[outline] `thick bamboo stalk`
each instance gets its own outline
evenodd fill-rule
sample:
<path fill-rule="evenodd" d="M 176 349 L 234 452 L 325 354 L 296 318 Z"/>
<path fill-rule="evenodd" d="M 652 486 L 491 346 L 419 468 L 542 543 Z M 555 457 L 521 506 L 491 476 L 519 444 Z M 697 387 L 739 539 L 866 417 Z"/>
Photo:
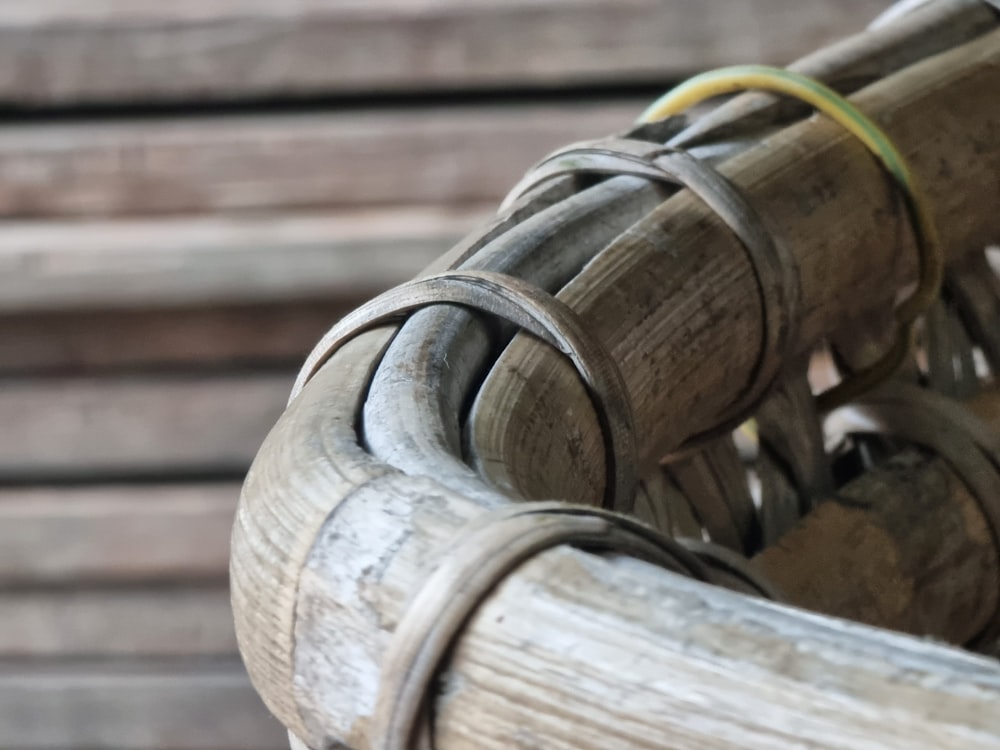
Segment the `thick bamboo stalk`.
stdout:
<path fill-rule="evenodd" d="M 471 619 L 447 668 L 435 723 L 437 748 L 519 747 L 535 737 L 550 747 L 582 748 L 769 747 L 810 743 L 823 747 L 854 747 L 862 738 L 873 747 L 988 747 L 1000 740 L 1000 723 L 988 707 L 1000 696 L 1000 672 L 993 664 L 942 647 L 744 599 L 680 579 L 633 560 L 600 558 L 563 548 L 537 557 L 513 574 Z M 421 570 L 432 564 L 445 539 L 477 512 L 473 503 L 426 480 L 389 474 L 347 496 L 321 534 L 300 579 L 296 691 L 309 747 L 320 747 L 336 737 L 353 747 L 368 748 L 366 715 L 384 640 L 396 625 Z M 307 390 L 290 411 L 291 419 L 316 412 L 318 393 Z M 317 376 L 326 386 L 337 376 L 329 370 Z M 962 549 L 957 535 L 949 549 Z M 338 603 L 352 595 L 350 608 Z"/>
<path fill-rule="evenodd" d="M 639 562 L 560 549 L 539 556 L 518 569 L 474 616 L 454 653 L 435 712 L 438 748 L 509 747 L 541 742 L 551 747 L 772 747 L 794 743 L 854 747 L 861 736 L 873 747 L 988 747 L 1000 740 L 1000 723 L 986 707 L 1000 696 L 1000 670 L 990 663 L 945 648 L 764 604 L 682 580 Z M 263 447 L 247 481 L 234 533 L 233 590 L 240 644 L 255 682 L 279 717 L 313 748 L 339 741 L 365 748 L 384 647 L 411 595 L 450 537 L 487 505 L 509 502 L 456 459 L 459 431 L 441 430 L 420 449 L 435 460 L 392 467 L 362 449 L 356 429 L 368 385 L 393 331 L 387 327 L 360 337 L 341 349 L 293 403 Z M 720 422 L 750 372 L 761 336 L 758 291 L 741 247 L 705 208 L 682 193 L 663 204 L 571 281 L 563 295 L 624 364 L 648 463 L 690 434 Z M 888 291 L 913 274 L 915 258 L 893 193 L 866 152 L 824 122 L 812 121 L 784 132 L 722 168 L 784 237 L 796 259 L 807 308 L 795 343 L 804 351 L 846 317 L 848 294 L 885 305 Z M 988 137 L 1000 120 L 1000 104 L 988 94 L 1000 89 L 1000 45 L 995 34 L 893 77 L 858 97 L 866 111 L 886 123 L 921 175 L 937 177 L 930 189 L 951 251 L 957 256 L 998 233 L 997 219 L 961 196 L 1000 198 L 994 181 L 1000 150 Z M 585 501 L 602 491 L 599 445 L 576 374 L 524 339 L 509 346 L 504 367 L 494 369 L 473 419 L 476 454 L 500 487 Z M 462 391 L 433 389 L 411 370 L 398 383 L 414 382 L 440 414 L 431 431 L 458 411 Z M 584 192 L 559 213 L 568 244 L 584 235 L 580 212 L 608 210 Z M 422 354 L 416 365 L 446 370 L 478 355 L 456 348 L 434 362 Z M 400 419 L 407 441 L 423 430 L 414 410 Z M 485 450 L 482 431 L 499 435 L 494 455 Z M 518 426 L 497 408 L 486 418 L 488 403 L 509 405 Z M 556 231 L 541 218 L 523 233 Z M 367 434 L 378 413 L 369 408 L 363 423 Z M 405 476 L 399 468 L 436 479 Z"/>
<path fill-rule="evenodd" d="M 635 407 L 643 464 L 647 467 L 695 433 L 726 420 L 759 353 L 762 330 L 757 283 L 742 246 L 724 224 L 690 194 L 682 193 L 664 204 L 607 249 L 558 293 L 609 346 L 624 372 Z M 807 302 L 793 348 L 803 351 L 863 311 L 891 305 L 895 291 L 915 278 L 917 256 L 899 200 L 876 163 L 856 140 L 830 121 L 814 118 L 768 139 L 766 146 L 726 161 L 721 170 L 744 192 L 794 258 L 801 296 Z M 1000 149 L 995 134 L 1000 126 L 1000 98 L 984 93 L 1000 90 L 1000 35 L 995 34 L 913 66 L 857 95 L 856 104 L 886 127 L 929 194 L 946 251 L 952 260 L 1000 236 L 1000 216 L 984 207 L 1000 204 Z M 472 407 L 469 442 L 478 466 L 494 482 L 530 497 L 557 497 L 591 501 L 603 491 L 603 446 L 576 374 L 550 348 L 519 335 L 494 364 Z M 569 429 L 564 415 L 575 414 Z"/>
<path fill-rule="evenodd" d="M 958 644 L 970 642 L 996 617 L 1000 595 L 1000 571 L 994 539 L 976 498 L 962 480 L 943 460 L 911 452 L 895 457 L 889 465 L 866 473 L 824 502 L 778 542 L 755 558 L 752 565 L 777 587 L 790 603 L 818 612 L 922 636 L 930 636 Z M 993 400 L 1000 404 L 1000 394 L 993 393 Z"/>
<path fill-rule="evenodd" d="M 422 472 L 431 465 L 442 482 L 455 473 L 455 487 L 462 486 L 469 471 L 449 458 L 465 440 L 474 464 L 494 482 L 506 490 L 538 497 L 560 497 L 578 501 L 601 496 L 604 459 L 590 460 L 601 447 L 593 441 L 593 417 L 574 372 L 550 351 L 531 346 L 520 336 L 497 363 L 489 362 L 491 333 L 477 316 L 455 309 L 432 309 L 415 314 L 400 331 L 378 369 L 365 405 L 367 445 L 379 458 L 404 471 Z M 549 209 L 495 240 L 484 242 L 462 266 L 510 272 L 556 293 L 597 253 L 613 242 L 620 248 L 642 249 L 646 239 L 625 230 L 654 209 L 673 190 L 624 176 L 610 180 Z M 933 12 L 934 25 L 921 15 L 894 32 L 887 41 L 866 34 L 811 57 L 799 67 L 808 74 L 843 83 L 884 75 L 938 50 L 943 38 L 973 38 L 997 20 L 979 3 L 945 3 Z M 677 294 L 664 294 L 671 286 L 716 283 L 687 277 L 685 264 L 701 265 L 709 277 L 723 266 L 727 272 L 717 283 L 734 274 L 749 287 L 753 283 L 741 245 L 706 207 L 694 201 L 691 221 L 712 221 L 730 259 L 708 266 L 702 259 L 719 254 L 714 244 L 705 244 L 699 231 L 683 238 L 689 245 L 712 249 L 686 252 L 677 232 L 662 236 L 646 249 L 653 258 L 648 278 L 631 279 L 606 293 L 617 298 L 616 309 L 631 305 L 637 319 L 652 311 L 653 305 L 676 305 Z M 486 405 L 486 421 L 492 425 L 489 403 L 516 403 L 516 393 L 500 393 L 506 383 L 517 392 L 524 377 L 533 367 L 556 368 L 565 398 L 554 398 L 551 410 L 534 409 L 535 386 L 548 387 L 544 378 L 533 379 L 514 420 L 556 420 L 547 426 L 563 432 L 555 437 L 547 427 L 523 452 L 533 454 L 529 463 L 501 441 L 521 442 L 519 437 L 498 432 L 510 421 L 500 419 L 494 428 L 476 428 L 476 406 L 473 411 L 473 429 L 463 438 L 460 407 L 472 401 Z M 631 356 L 654 349 L 634 349 L 636 329 L 622 326 L 612 339 Z M 571 288 L 586 289 L 605 283 L 599 272 L 578 277 Z M 732 355 L 753 358 L 757 354 L 747 345 L 757 333 L 747 331 Z M 720 379 L 739 369 L 739 361 L 728 361 L 714 368 Z M 876 170 L 856 176 L 862 183 L 875 177 L 874 190 L 883 190 L 882 176 Z M 498 391 L 476 397 L 475 389 L 491 369 L 487 383 Z M 562 417 L 577 406 L 586 414 L 584 421 Z M 685 339 L 672 355 L 683 358 L 690 349 Z M 646 364 L 636 367 L 625 357 L 624 370 L 650 371 Z M 640 278 L 647 272 L 637 258 L 633 270 Z M 870 161 L 852 151 L 862 171 Z M 689 393 L 676 394 L 679 405 L 689 400 Z M 516 466 L 517 477 L 506 475 L 506 466 Z M 610 321 L 609 308 L 601 308 L 600 317 Z M 673 216 L 675 209 L 663 206 L 664 215 Z M 753 112 L 757 101 L 751 98 L 746 106 Z M 650 300 L 650 306 L 634 304 L 637 299 Z M 800 158 L 793 146 L 788 160 Z M 525 370 L 512 371 L 523 360 Z M 647 318 L 655 326 L 659 315 Z M 704 118 L 718 124 L 721 117 Z M 483 429 L 497 430 L 483 437 Z M 827 213 L 816 224 L 831 219 Z M 660 227 L 649 227 L 655 237 Z M 742 332 L 730 330 L 735 340 Z M 716 353 L 727 353 L 725 343 Z M 891 203 L 889 193 L 879 197 Z M 731 390 L 744 384 L 733 381 Z"/>

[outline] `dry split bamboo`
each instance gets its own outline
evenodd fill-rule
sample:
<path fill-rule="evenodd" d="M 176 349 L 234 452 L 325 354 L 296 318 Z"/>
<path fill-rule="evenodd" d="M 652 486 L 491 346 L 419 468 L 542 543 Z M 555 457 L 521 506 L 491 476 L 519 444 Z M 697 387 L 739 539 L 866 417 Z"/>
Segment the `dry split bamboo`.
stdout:
<path fill-rule="evenodd" d="M 395 677 L 382 666 L 387 646 L 419 585 L 470 522 L 520 496 L 597 503 L 604 492 L 604 440 L 589 399 L 571 366 L 540 342 L 490 325 L 463 311 L 450 308 L 414 313 L 402 328 L 388 324 L 358 336 L 337 351 L 296 397 L 262 447 L 246 482 L 234 531 L 231 569 L 238 638 L 251 675 L 271 709 L 310 747 L 372 747 L 379 682 Z M 859 747 L 994 747 L 1000 740 L 1000 722 L 990 708 L 1000 696 L 1000 669 L 992 662 L 943 646 L 764 602 L 688 580 L 627 556 L 599 556 L 560 546 L 520 564 L 470 616 L 431 693 L 437 748 L 469 748 Z M 453 265 L 512 273 L 558 294 L 621 365 L 635 417 L 642 470 L 690 437 L 728 420 L 760 357 L 772 357 L 762 312 L 775 281 L 759 282 L 740 244 L 713 212 L 690 195 L 632 178 L 615 178 L 578 193 L 572 179 L 557 180 L 439 261 L 437 269 Z M 986 207 L 1000 202 L 1000 55 L 995 17 L 982 3 L 940 3 L 801 65 L 809 74 L 838 81 L 860 60 L 881 79 L 852 98 L 887 129 L 927 189 L 951 260 L 1000 237 L 1000 218 Z M 722 164 L 720 170 L 745 194 L 789 253 L 803 305 L 789 352 L 799 356 L 857 316 L 892 304 L 892 291 L 915 277 L 916 255 L 900 204 L 879 168 L 861 146 L 820 117 L 774 132 Z M 947 9 L 964 44 L 938 55 L 931 40 L 948 37 L 926 19 Z"/>

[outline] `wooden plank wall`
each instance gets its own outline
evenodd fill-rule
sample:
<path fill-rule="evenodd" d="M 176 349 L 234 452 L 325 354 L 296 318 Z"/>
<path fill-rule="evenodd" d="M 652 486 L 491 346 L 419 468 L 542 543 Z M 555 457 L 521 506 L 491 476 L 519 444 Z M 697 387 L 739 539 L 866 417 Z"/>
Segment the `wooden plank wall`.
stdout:
<path fill-rule="evenodd" d="M 281 410 L 297 364 L 328 325 L 367 297 L 411 276 L 484 218 L 527 167 L 556 146 L 625 128 L 650 98 L 676 80 L 707 67 L 746 61 L 782 63 L 864 25 L 888 3 L 884 0 L 702 0 L 525 0 L 521 2 L 358 0 L 137 0 L 103 4 L 68 0 L 8 0 L 0 4 L 0 419 L 0 740 L 0 748 L 124 750 L 274 750 L 285 745 L 284 733 L 261 705 L 241 670 L 231 625 L 226 581 L 229 530 L 241 478 L 259 443 Z"/>

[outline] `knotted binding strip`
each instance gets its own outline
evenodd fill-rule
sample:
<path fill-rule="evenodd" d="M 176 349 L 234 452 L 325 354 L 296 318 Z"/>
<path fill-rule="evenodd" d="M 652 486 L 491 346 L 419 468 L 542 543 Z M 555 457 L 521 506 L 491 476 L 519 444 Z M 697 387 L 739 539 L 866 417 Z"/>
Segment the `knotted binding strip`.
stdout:
<path fill-rule="evenodd" d="M 993 537 L 994 546 L 1000 555 L 1000 435 L 956 401 L 909 383 L 894 381 L 890 387 L 880 387 L 870 392 L 857 401 L 833 411 L 827 417 L 826 423 L 835 432 L 874 433 L 898 437 L 926 447 L 943 458 L 967 486 L 977 501 Z M 993 642 L 1000 633 L 1000 602 L 991 622 L 974 640 L 983 643 Z"/>
<path fill-rule="evenodd" d="M 937 299 L 942 281 L 944 260 L 937 233 L 927 201 L 914 179 L 905 160 L 882 130 L 844 97 L 818 81 L 789 70 L 759 65 L 746 65 L 718 69 L 694 77 L 670 91 L 650 106 L 640 118 L 640 122 L 651 122 L 671 116 L 711 97 L 753 89 L 757 89 L 795 97 L 811 105 L 841 125 L 864 144 L 880 162 L 898 186 L 911 220 L 919 255 L 919 275 L 917 289 L 896 308 L 895 315 L 900 332 L 894 346 L 875 363 L 848 376 L 838 384 L 818 397 L 819 409 L 826 411 L 847 402 L 890 376 L 902 363 L 910 349 L 914 321 Z"/>
<path fill-rule="evenodd" d="M 800 287 L 794 260 L 767 229 L 759 215 L 736 188 L 712 166 L 682 150 L 632 138 L 609 138 L 573 144 L 550 155 L 529 171 L 508 195 L 503 205 L 508 205 L 551 179 L 572 174 L 629 175 L 686 187 L 713 210 L 741 242 L 748 255 L 760 292 L 764 325 L 764 339 L 747 386 L 737 398 L 735 416 L 704 434 L 693 436 L 685 443 L 684 450 L 689 450 L 730 429 L 745 419 L 769 388 L 789 355 L 800 307 Z"/>
<path fill-rule="evenodd" d="M 685 542 L 668 538 L 629 517 L 592 508 L 549 502 L 515 504 L 484 515 L 463 529 L 452 546 L 412 600 L 393 635 L 383 661 L 380 685 L 373 716 L 372 747 L 378 750 L 432 750 L 433 741 L 427 694 L 446 654 L 475 610 L 508 573 L 537 554 L 564 544 L 593 551 L 622 553 L 699 580 L 713 583 L 713 570 L 735 575 L 748 584 L 748 588 L 769 596 L 774 591 L 735 556 L 720 552 L 700 541 L 692 550 Z"/>
<path fill-rule="evenodd" d="M 479 271 L 451 271 L 405 283 L 380 295 L 346 316 L 324 336 L 309 355 L 293 386 L 290 401 L 298 395 L 308 381 L 337 350 L 358 334 L 379 326 L 399 321 L 418 309 L 439 304 L 457 304 L 504 319 L 531 333 L 560 351 L 572 361 L 587 388 L 604 436 L 607 474 L 604 507 L 626 512 L 631 512 L 637 480 L 637 464 L 632 406 L 621 372 L 602 343 L 585 328 L 571 308 L 550 294 L 524 281 L 502 273 Z"/>

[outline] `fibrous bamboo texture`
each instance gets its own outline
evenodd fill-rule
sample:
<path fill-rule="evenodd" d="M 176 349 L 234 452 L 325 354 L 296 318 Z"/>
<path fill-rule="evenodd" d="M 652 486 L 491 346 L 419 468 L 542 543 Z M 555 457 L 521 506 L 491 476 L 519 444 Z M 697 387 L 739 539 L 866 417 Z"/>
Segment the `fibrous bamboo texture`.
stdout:
<path fill-rule="evenodd" d="M 547 345 L 459 309 L 439 307 L 360 335 L 341 348 L 294 399 L 262 448 L 246 481 L 233 539 L 232 583 L 240 646 L 256 685 L 279 718 L 310 747 L 371 745 L 371 723 L 386 646 L 415 591 L 466 523 L 519 497 L 598 504 L 605 490 L 604 437 L 577 372 Z M 545 746 L 554 748 L 791 747 L 994 747 L 1000 740 L 1000 720 L 990 708 L 1000 696 L 1000 668 L 990 661 L 935 644 L 759 601 L 684 579 L 625 556 L 603 557 L 564 547 L 543 553 L 517 568 L 471 616 L 432 694 L 435 746 L 443 750 Z M 717 216 L 687 192 L 619 176 L 577 193 L 571 178 L 553 183 L 513 220 L 502 219 L 443 257 L 434 269 L 453 266 L 510 273 L 557 294 L 619 362 L 635 415 L 641 474 L 690 437 L 726 422 L 763 351 L 762 286 L 743 248 Z M 788 116 L 766 99 L 747 97 L 674 140 L 688 146 L 729 135 L 720 170 L 748 199 L 791 256 L 803 308 L 789 353 L 800 356 L 862 315 L 887 310 L 895 290 L 915 279 L 916 254 L 899 198 L 867 150 L 818 116 L 749 140 L 728 124 L 749 111 L 754 126 Z M 1000 35 L 993 12 L 980 2 L 937 2 L 883 29 L 801 62 L 799 70 L 837 84 L 890 134 L 927 190 L 950 261 L 1000 237 L 1000 99 Z M 949 479 L 927 496 L 946 516 L 961 496 Z M 973 521 L 955 530 L 957 547 L 983 529 Z M 875 625 L 899 625 L 876 612 L 864 618 Z M 995 577 L 995 558 L 981 567 Z"/>

